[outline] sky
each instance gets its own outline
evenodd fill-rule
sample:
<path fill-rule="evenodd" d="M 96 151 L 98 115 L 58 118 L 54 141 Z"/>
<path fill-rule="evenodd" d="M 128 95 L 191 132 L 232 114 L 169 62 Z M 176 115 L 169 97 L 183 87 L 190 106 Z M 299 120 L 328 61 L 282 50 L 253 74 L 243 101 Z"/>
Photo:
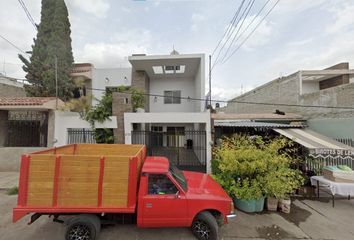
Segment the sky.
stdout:
<path fill-rule="evenodd" d="M 302 69 L 321 69 L 344 61 L 354 64 L 354 0 L 280 0 L 271 13 L 262 21 L 263 16 L 278 0 L 270 0 L 260 15 L 256 14 L 268 0 L 255 0 L 245 20 L 239 33 L 245 32 L 239 39 L 235 38 L 234 44 L 230 47 L 229 54 L 238 49 L 227 61 L 220 61 L 212 68 L 212 99 L 227 100 L 281 76 L 285 76 Z M 238 28 L 230 23 L 242 0 L 66 0 L 71 24 L 71 34 L 73 51 L 75 62 L 91 62 L 98 68 L 106 68 L 128 66 L 127 57 L 136 53 L 155 54 L 160 55 L 169 54 L 174 48 L 180 53 L 205 53 L 206 57 L 212 53 L 227 29 L 235 29 L 229 41 L 222 40 L 220 46 L 211 57 L 215 60 L 221 46 L 225 46 L 218 59 L 222 59 Z M 0 35 L 6 38 L 23 51 L 29 51 L 37 32 L 17 0 L 0 0 Z M 0 73 L 10 77 L 24 78 L 25 74 L 22 70 L 20 61 L 17 56 L 20 51 L 0 37 Z M 40 23 L 41 0 L 23 0 L 36 23 Z M 240 45 L 254 28 L 258 22 L 259 26 L 242 45 Z M 251 0 L 246 0 L 243 5 L 244 9 Z M 254 18 L 254 21 L 247 30 L 246 27 Z"/>

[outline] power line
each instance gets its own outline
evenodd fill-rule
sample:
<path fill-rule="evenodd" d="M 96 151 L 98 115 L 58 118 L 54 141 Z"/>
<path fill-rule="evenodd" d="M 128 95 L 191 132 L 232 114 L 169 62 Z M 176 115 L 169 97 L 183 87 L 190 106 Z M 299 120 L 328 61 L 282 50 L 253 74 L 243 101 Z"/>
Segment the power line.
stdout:
<path fill-rule="evenodd" d="M 37 24 L 36 26 L 35 22 L 32 17 L 25 4 L 23 1 L 24 0 L 18 0 L 18 1 L 25 12 L 26 15 L 31 24 L 33 25 L 36 30 L 37 30 Z"/>
<path fill-rule="evenodd" d="M 228 34 L 231 29 L 231 28 L 233 25 L 233 24 L 238 16 L 239 13 L 245 1 L 246 0 L 243 0 L 239 6 L 237 10 L 233 16 L 232 20 L 231 20 L 229 25 L 228 26 L 228 27 L 221 38 L 220 39 L 217 45 L 214 49 L 211 55 L 212 56 L 213 56 L 216 50 L 217 50 L 225 36 Z"/>
<path fill-rule="evenodd" d="M 235 40 L 238 35 L 238 34 L 240 31 L 246 19 L 249 14 L 250 10 L 251 10 L 253 5 L 255 1 L 256 0 L 253 0 L 251 4 L 246 13 L 246 14 L 238 28 L 236 33 L 233 38 L 227 50 L 221 60 L 221 61 L 225 61 L 224 60 L 226 57 L 231 48 L 234 44 Z"/>
<path fill-rule="evenodd" d="M 229 56 L 223 63 L 227 62 L 243 45 L 256 30 L 268 15 L 269 15 L 279 2 L 281 0 L 277 0 L 276 2 L 263 17 L 258 23 L 255 27 L 247 36 L 241 43 Z"/>
<path fill-rule="evenodd" d="M 1 38 L 3 39 L 15 48 L 21 52 L 25 54 L 28 54 L 26 52 L 21 49 L 13 43 L 6 38 L 4 36 L 0 35 Z"/>
<path fill-rule="evenodd" d="M 242 32 L 240 33 L 236 39 L 234 39 L 234 42 L 237 43 L 237 42 L 243 35 L 253 23 L 261 13 L 263 10 L 268 4 L 271 0 L 267 0 L 267 1 L 260 9 L 257 13 L 252 19 Z M 225 59 L 227 54 L 225 54 L 225 56 L 222 61 L 221 63 L 223 64 L 225 63 Z"/>
<path fill-rule="evenodd" d="M 251 5 L 252 1 L 250 1 L 245 8 L 242 13 L 242 14 L 238 20 L 237 19 L 239 13 L 238 11 L 236 18 L 235 17 L 234 22 L 231 22 L 229 26 L 230 26 L 230 30 L 226 39 L 222 45 L 222 46 L 219 50 L 214 62 L 211 69 L 215 68 L 214 67 L 217 63 L 219 59 L 220 55 L 228 42 L 230 40 L 238 26 L 239 23 L 243 17 L 246 11 L 249 7 Z M 244 1 L 241 4 L 240 9 L 241 11 Z M 237 20 L 237 23 L 236 21 Z"/>
<path fill-rule="evenodd" d="M 220 100 L 213 99 L 209 100 L 212 102 L 223 103 L 229 103 L 250 104 L 257 105 L 278 106 L 295 107 L 314 108 L 318 108 L 337 109 L 341 109 L 354 110 L 354 107 L 338 106 L 333 106 L 313 105 L 309 105 L 289 104 L 276 103 L 256 102 L 249 101 L 225 100 Z M 206 102 L 206 99 L 200 98 L 196 98 L 186 97 L 180 96 L 182 97 L 172 97 L 175 99 L 181 99 L 191 101 L 201 101 Z M 164 95 L 158 94 L 142 93 L 138 93 L 142 95 L 154 97 L 166 98 L 166 96 Z M 89 88 L 87 87 L 86 89 L 106 92 L 106 89 L 93 88 Z M 119 91 L 117 92 L 129 94 L 134 94 L 134 93 L 127 91 Z"/>

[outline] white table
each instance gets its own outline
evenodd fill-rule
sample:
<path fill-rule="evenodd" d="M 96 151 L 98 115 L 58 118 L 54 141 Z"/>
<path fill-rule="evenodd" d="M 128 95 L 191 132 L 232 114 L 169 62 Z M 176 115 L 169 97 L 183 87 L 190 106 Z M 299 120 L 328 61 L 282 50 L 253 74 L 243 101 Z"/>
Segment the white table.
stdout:
<path fill-rule="evenodd" d="M 328 189 L 330 192 L 325 192 L 330 194 L 332 197 L 332 205 L 334 208 L 334 197 L 335 195 L 348 196 L 348 200 L 351 198 L 349 197 L 354 195 L 354 183 L 350 183 L 334 182 L 327 179 L 322 176 L 314 176 L 310 178 L 311 182 L 311 185 L 313 185 L 317 187 L 317 196 L 319 199 L 319 191 L 320 187 L 324 187 Z"/>

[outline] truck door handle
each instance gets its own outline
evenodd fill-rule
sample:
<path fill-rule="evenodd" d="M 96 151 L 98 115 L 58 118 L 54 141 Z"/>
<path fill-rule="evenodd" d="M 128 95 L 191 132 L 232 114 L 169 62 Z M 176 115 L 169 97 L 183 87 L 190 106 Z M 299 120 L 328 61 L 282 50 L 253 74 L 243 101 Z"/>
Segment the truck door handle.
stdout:
<path fill-rule="evenodd" d="M 152 203 L 146 203 L 146 208 L 152 208 Z"/>

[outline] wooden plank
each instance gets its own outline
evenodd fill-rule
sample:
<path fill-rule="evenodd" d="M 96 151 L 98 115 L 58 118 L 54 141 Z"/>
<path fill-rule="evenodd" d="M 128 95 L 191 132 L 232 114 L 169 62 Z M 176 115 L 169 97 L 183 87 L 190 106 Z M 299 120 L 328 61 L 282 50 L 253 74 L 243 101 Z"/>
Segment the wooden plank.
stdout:
<path fill-rule="evenodd" d="M 33 154 L 31 157 L 29 174 L 28 181 L 28 202 L 27 206 L 39 206 L 41 205 L 47 207 L 51 206 L 52 200 L 53 186 L 53 182 L 55 162 L 55 155 L 49 155 L 45 154 L 41 155 L 37 154 Z M 42 196 L 47 196 L 46 198 Z"/>

